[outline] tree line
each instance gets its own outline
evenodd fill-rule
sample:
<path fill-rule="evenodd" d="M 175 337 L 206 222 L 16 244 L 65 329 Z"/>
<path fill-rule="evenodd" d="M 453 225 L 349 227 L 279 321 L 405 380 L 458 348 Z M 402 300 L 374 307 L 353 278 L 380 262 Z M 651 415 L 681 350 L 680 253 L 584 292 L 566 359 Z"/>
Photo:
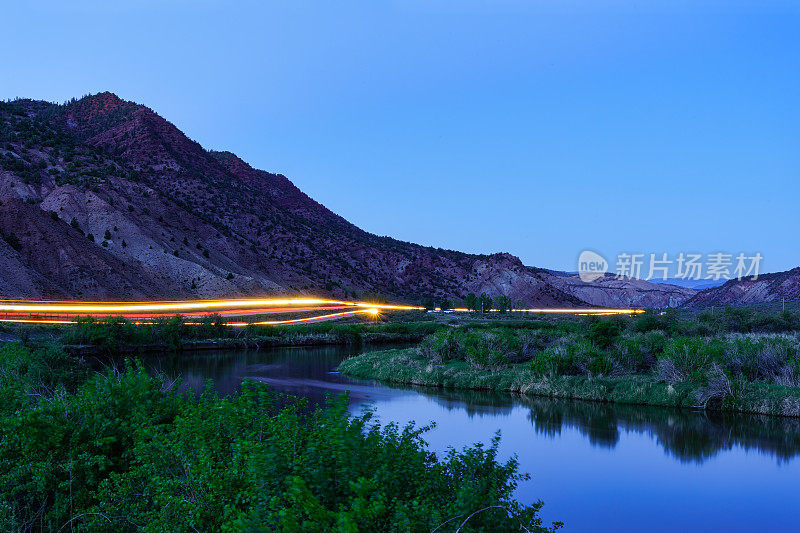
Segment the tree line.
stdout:
<path fill-rule="evenodd" d="M 459 300 L 454 301 L 448 298 L 438 299 L 431 296 L 427 296 L 421 299 L 421 306 L 426 308 L 426 310 L 433 310 L 437 308 L 441 310 L 449 310 L 455 308 L 464 308 L 471 311 L 483 313 L 493 311 L 504 313 L 511 311 L 515 308 L 522 307 L 522 303 L 518 302 L 514 303 L 511 298 L 505 295 L 501 295 L 493 298 L 484 292 L 479 296 L 473 293 L 468 294 Z"/>

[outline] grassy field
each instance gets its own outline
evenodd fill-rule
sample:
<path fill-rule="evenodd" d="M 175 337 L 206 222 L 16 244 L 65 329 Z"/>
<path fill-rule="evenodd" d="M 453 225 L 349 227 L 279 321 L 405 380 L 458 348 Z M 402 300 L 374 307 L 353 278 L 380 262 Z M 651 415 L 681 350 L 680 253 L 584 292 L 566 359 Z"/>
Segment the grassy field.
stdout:
<path fill-rule="evenodd" d="M 735 411 L 800 417 L 800 313 L 762 314 L 751 310 L 729 309 L 720 313 L 702 315 L 696 320 L 681 320 L 675 315 L 650 313 L 636 318 L 605 320 L 533 321 L 485 325 L 471 324 L 442 329 L 428 336 L 416 348 L 369 353 L 343 362 L 339 371 L 352 377 L 426 386 L 460 389 L 507 391 L 526 395 L 699 409 Z"/>
<path fill-rule="evenodd" d="M 792 388 L 765 383 L 742 383 L 727 401 L 710 402 L 701 398 L 706 386 L 699 382 L 668 383 L 654 376 L 636 375 L 618 377 L 600 376 L 540 376 L 524 365 L 510 365 L 506 368 L 495 370 L 479 370 L 464 362 L 432 363 L 412 349 L 373 352 L 355 357 L 343 362 L 338 370 L 349 377 L 402 384 L 459 389 L 488 390 L 519 393 L 524 395 L 618 403 L 699 409 L 714 409 L 784 416 L 800 416 L 800 388 Z"/>
<path fill-rule="evenodd" d="M 141 352 L 172 352 L 185 350 L 238 348 L 257 349 L 279 346 L 299 346 L 398 343 L 418 342 L 427 335 L 448 326 L 437 321 L 359 322 L 326 322 L 300 325 L 228 327 L 222 318 L 212 316 L 190 325 L 180 317 L 158 320 L 149 324 L 134 324 L 123 318 L 94 319 L 86 318 L 73 325 L 8 325 L 0 329 L 0 341 L 49 342 L 63 345 L 67 351 L 78 354 L 115 353 L 133 354 Z"/>

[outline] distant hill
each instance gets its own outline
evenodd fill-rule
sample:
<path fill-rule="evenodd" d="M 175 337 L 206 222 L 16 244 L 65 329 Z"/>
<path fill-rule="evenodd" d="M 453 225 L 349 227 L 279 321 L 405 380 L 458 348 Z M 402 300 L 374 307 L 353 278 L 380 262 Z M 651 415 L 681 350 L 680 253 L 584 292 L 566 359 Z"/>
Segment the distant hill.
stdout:
<path fill-rule="evenodd" d="M 613 274 L 607 274 L 591 282 L 585 282 L 581 280 L 579 274 L 540 269 L 534 269 L 548 282 L 564 292 L 582 300 L 604 307 L 656 308 L 677 307 L 694 296 L 697 291 L 693 289 L 679 286 L 634 279 L 619 279 Z"/>
<path fill-rule="evenodd" d="M 744 305 L 761 303 L 800 300 L 800 266 L 788 271 L 758 275 L 758 279 L 746 278 L 739 280 L 730 280 L 718 287 L 711 288 L 700 291 L 692 298 L 683 304 L 687 307 L 701 307 L 735 305 Z"/>
<path fill-rule="evenodd" d="M 514 302 L 540 306 L 574 306 L 587 304 L 553 286 L 510 254 L 476 255 L 418 245 L 365 232 L 307 196 L 282 175 L 255 169 L 230 152 L 207 151 L 149 108 L 105 92 L 61 105 L 29 100 L 0 103 L 0 263 L 0 297 L 133 298 L 165 298 L 276 294 L 318 294 L 341 298 L 379 296 L 413 303 L 424 297 L 453 298 L 471 293 L 510 296 Z"/>
<path fill-rule="evenodd" d="M 697 290 L 701 290 L 719 286 L 723 284 L 726 280 L 696 279 L 672 278 L 667 278 L 666 280 L 660 279 L 648 280 L 653 283 L 673 285 Z"/>

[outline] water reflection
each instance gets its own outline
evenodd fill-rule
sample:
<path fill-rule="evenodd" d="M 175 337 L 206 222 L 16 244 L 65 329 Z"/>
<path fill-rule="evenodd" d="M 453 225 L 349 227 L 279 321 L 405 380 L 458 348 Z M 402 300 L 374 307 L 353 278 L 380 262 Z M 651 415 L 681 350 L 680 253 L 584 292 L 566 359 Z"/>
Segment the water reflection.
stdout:
<path fill-rule="evenodd" d="M 575 429 L 585 436 L 592 446 L 613 449 L 620 441 L 622 433 L 636 433 L 648 436 L 656 442 L 671 456 L 683 462 L 699 464 L 723 451 L 736 447 L 761 453 L 776 458 L 780 463 L 800 455 L 800 419 L 744 414 L 679 410 L 644 406 L 620 405 L 596 402 L 544 398 L 480 391 L 458 391 L 421 387 L 409 387 L 408 389 L 427 396 L 448 410 L 464 410 L 469 417 L 507 415 L 517 405 L 530 409 L 528 416 L 535 433 L 552 439 L 567 429 Z"/>
<path fill-rule="evenodd" d="M 388 387 L 374 383 L 350 380 L 334 371 L 342 359 L 359 353 L 360 347 L 337 347 L 279 348 L 264 352 L 212 352 L 158 357 L 144 360 L 149 367 L 182 378 L 182 387 L 200 391 L 212 379 L 215 390 L 224 395 L 236 393 L 245 378 L 266 382 L 279 392 L 304 396 L 314 403 L 322 402 L 327 395 L 348 391 L 353 404 L 388 400 L 410 395 L 422 395 L 447 410 L 464 412 L 468 417 L 498 417 L 507 415 L 520 406 L 528 410 L 532 433 L 552 440 L 568 429 L 579 431 L 593 447 L 614 449 L 624 433 L 635 433 L 649 437 L 670 456 L 682 462 L 700 464 L 723 451 L 737 447 L 758 452 L 783 462 L 800 455 L 800 420 L 765 416 L 681 411 L 670 409 L 536 398 L 482 391 L 457 391 L 418 387 Z M 426 423 L 429 414 L 421 410 L 409 416 Z M 363 350 L 379 349 L 383 347 L 367 347 Z"/>
<path fill-rule="evenodd" d="M 520 401 L 530 408 L 529 418 L 537 431 L 549 436 L 559 434 L 563 428 L 574 428 L 584 434 L 593 445 L 614 448 L 619 441 L 621 432 L 634 432 L 650 436 L 670 455 L 683 462 L 701 463 L 723 451 L 737 446 L 747 450 L 755 450 L 783 461 L 797 456 L 800 451 L 800 420 L 753 415 L 741 415 L 684 411 L 636 406 L 602 404 L 593 402 L 572 402 L 541 399 L 525 399 Z"/>
<path fill-rule="evenodd" d="M 247 351 L 213 351 L 166 355 L 142 359 L 145 366 L 155 372 L 162 372 L 171 377 L 181 378 L 181 390 L 192 390 L 198 393 L 208 386 L 212 386 L 221 396 L 238 393 L 245 378 L 266 383 L 279 392 L 304 396 L 314 403 L 323 402 L 326 396 L 350 391 L 351 400 L 358 402 L 399 395 L 403 392 L 368 382 L 356 382 L 338 374 L 335 370 L 341 361 L 358 353 L 385 348 L 384 346 L 327 346 L 323 347 L 283 347 L 261 352 Z"/>

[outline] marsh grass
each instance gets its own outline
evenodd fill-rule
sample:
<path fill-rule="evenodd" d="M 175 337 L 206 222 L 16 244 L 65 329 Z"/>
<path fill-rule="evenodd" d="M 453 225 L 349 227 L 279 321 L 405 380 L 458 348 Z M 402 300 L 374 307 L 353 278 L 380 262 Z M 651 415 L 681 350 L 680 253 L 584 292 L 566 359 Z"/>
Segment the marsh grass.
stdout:
<path fill-rule="evenodd" d="M 800 339 L 797 333 L 723 333 L 708 335 L 686 335 L 683 328 L 674 328 L 670 331 L 646 330 L 639 321 L 592 321 L 582 329 L 558 324 L 534 329 L 507 327 L 482 328 L 456 327 L 438 331 L 425 338 L 416 349 L 367 354 L 343 362 L 339 370 L 355 377 L 441 387 L 511 391 L 526 394 L 617 402 L 742 411 L 799 416 L 800 382 Z"/>
<path fill-rule="evenodd" d="M 213 315 L 192 321 L 196 323 L 189 326 L 181 316 L 158 319 L 149 324 L 134 324 L 123 318 L 115 317 L 102 319 L 82 318 L 75 324 L 61 330 L 61 343 L 70 346 L 93 346 L 106 353 L 114 353 L 123 348 L 139 348 L 147 346 L 156 346 L 165 351 L 179 351 L 193 342 L 212 341 L 245 342 L 249 345 L 305 345 L 350 344 L 416 341 L 447 326 L 431 322 L 417 323 L 351 324 L 321 323 L 317 324 L 276 326 L 253 325 L 241 328 L 226 327 L 224 317 Z"/>

